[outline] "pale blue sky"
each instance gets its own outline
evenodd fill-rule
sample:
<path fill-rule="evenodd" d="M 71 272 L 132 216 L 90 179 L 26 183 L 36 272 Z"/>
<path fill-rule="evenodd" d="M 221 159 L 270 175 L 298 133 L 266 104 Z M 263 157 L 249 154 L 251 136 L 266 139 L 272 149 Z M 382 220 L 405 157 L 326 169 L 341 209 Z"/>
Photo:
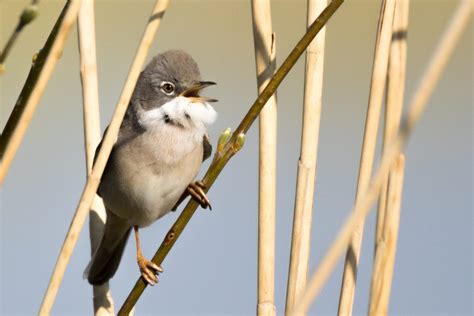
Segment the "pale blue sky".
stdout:
<path fill-rule="evenodd" d="M 472 189 L 473 25 L 472 20 L 452 58 L 407 149 L 407 160 L 398 252 L 389 312 L 394 315 L 472 315 L 472 256 L 473 246 Z M 60 248 L 85 182 L 81 98 L 78 68 L 77 37 L 73 29 L 63 55 L 49 84 L 1 192 L 1 302 L 1 315 L 29 315 L 37 312 Z M 252 315 L 255 311 L 256 294 L 257 190 L 257 128 L 253 127 L 248 133 L 246 146 L 228 165 L 209 193 L 214 211 L 198 211 L 163 264 L 165 271 L 158 286 L 147 289 L 137 305 L 137 314 L 217 314 Z M 310 271 L 314 270 L 351 208 L 353 202 L 368 93 L 379 1 L 346 1 L 330 23 L 327 35 L 326 61 Z M 207 94 L 220 100 L 215 107 L 220 116 L 209 132 L 214 142 L 225 127 L 235 127 L 256 96 L 256 88 L 250 8 L 248 1 L 173 1 L 165 16 L 151 54 L 171 48 L 184 48 L 198 61 L 203 78 L 219 83 Z M 303 64 L 301 60 L 279 89 L 279 117 L 276 279 L 276 302 L 279 315 L 284 308 L 299 143 L 303 85 Z M 97 1 L 97 30 L 100 95 L 103 129 L 110 118 L 152 5 L 151 1 Z M 408 40 L 407 101 L 412 94 L 418 80 L 457 1 L 420 1 L 412 1 Z M 43 1 L 40 7 L 40 16 L 21 36 L 6 65 L 7 70 L 0 78 L 0 127 L 4 125 L 28 72 L 31 57 L 42 45 L 62 5 L 60 1 Z M 81 274 L 89 259 L 88 229 L 81 234 L 52 312 L 58 315 L 91 313 L 91 289 Z M 305 1 L 272 1 L 274 29 L 277 35 L 277 58 L 280 63 L 305 30 Z M 373 249 L 374 219 L 373 213 L 367 221 L 354 310 L 357 315 L 366 315 Z M 133 242 L 129 241 L 121 266 L 111 284 L 116 305 L 120 306 L 138 275 Z M 315 314 L 333 315 L 337 309 L 342 260 L 311 310 Z M 172 213 L 141 233 L 145 256 L 151 257 L 177 215 Z M 0 43 L 4 43 L 26 1 L 0 1 Z"/>

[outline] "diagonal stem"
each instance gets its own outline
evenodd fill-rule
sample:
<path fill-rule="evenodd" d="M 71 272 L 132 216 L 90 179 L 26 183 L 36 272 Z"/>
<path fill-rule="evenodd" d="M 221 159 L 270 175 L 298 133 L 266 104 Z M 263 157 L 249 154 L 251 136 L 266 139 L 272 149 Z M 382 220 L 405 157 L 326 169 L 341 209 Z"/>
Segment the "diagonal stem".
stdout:
<path fill-rule="evenodd" d="M 244 135 L 249 129 L 267 102 L 274 93 L 283 80 L 314 38 L 329 20 L 336 11 L 342 4 L 345 0 L 333 0 L 311 25 L 292 51 L 279 68 L 266 87 L 260 94 L 226 144 L 222 146 L 219 145 L 211 165 L 204 176 L 203 181 L 207 188 L 206 191 L 210 188 L 231 157 L 242 147 L 244 140 Z M 160 265 L 169 252 L 191 218 L 195 211 L 198 205 L 194 200 L 190 200 L 180 215 L 167 234 L 152 260 L 156 264 Z M 128 315 L 144 291 L 147 285 L 142 278 L 139 278 L 118 313 L 118 315 Z"/>

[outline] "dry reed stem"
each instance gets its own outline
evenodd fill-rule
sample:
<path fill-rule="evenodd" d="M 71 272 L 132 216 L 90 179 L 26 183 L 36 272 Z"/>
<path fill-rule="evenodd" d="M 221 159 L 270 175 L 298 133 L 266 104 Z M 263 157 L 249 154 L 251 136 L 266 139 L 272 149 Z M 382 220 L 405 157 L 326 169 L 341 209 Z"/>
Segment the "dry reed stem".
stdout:
<path fill-rule="evenodd" d="M 393 188 L 395 179 L 391 179 L 393 175 L 399 176 L 394 170 L 397 164 L 395 163 L 384 182 L 381 189 L 378 206 L 375 239 L 375 250 L 369 309 L 371 315 L 386 315 L 388 311 L 388 305 L 396 248 L 396 242 L 398 230 L 398 221 L 394 223 L 396 215 L 392 213 L 401 211 L 393 203 L 398 203 L 396 197 L 389 197 L 394 193 Z M 407 38 L 409 5 L 409 0 L 396 0 L 390 53 L 388 69 L 385 120 L 383 147 L 383 153 L 398 132 L 403 105 L 405 85 Z M 404 183 L 399 183 L 401 191 Z M 396 223 L 397 227 L 393 227 Z"/>
<path fill-rule="evenodd" d="M 400 153 L 425 109 L 429 98 L 457 43 L 470 18 L 474 7 L 472 0 L 463 0 L 454 13 L 447 28 L 444 32 L 440 42 L 435 50 L 430 62 L 414 95 L 410 102 L 409 111 L 406 118 L 402 123 L 400 131 L 383 156 L 379 168 L 371 180 L 367 191 L 355 203 L 353 210 L 330 247 L 310 281 L 301 300 L 295 305 L 295 309 L 288 314 L 293 315 L 301 315 L 307 311 L 311 303 L 317 296 L 334 269 L 339 259 L 349 244 L 354 230 L 362 223 L 370 211 L 379 194 L 385 179 L 393 163 Z"/>
<path fill-rule="evenodd" d="M 322 96 L 324 61 L 325 28 L 318 35 L 309 46 L 306 53 L 306 62 L 303 112 L 300 157 L 298 163 L 298 171 L 296 189 L 293 225 L 286 303 L 286 314 L 294 307 L 294 303 L 299 300 L 306 286 L 308 271 L 310 248 L 312 217 L 318 146 L 322 100 Z M 308 0 L 307 7 L 307 22 L 308 26 L 314 21 L 327 4 L 327 0 Z"/>
<path fill-rule="evenodd" d="M 65 43 L 71 27 L 75 22 L 79 10 L 80 0 L 71 0 L 66 4 L 67 8 L 61 15 L 44 47 L 45 53 L 40 53 L 28 76 L 27 80 L 8 121 L 0 138 L 0 185 L 2 184 L 10 167 L 14 157 L 30 123 L 37 106 L 43 94 L 47 84 L 58 61 L 61 56 Z"/>
<path fill-rule="evenodd" d="M 84 188 L 82 195 L 63 244 L 48 286 L 40 311 L 40 315 L 49 315 L 65 271 L 85 220 L 93 200 L 112 147 L 116 140 L 119 129 L 138 78 L 155 35 L 168 4 L 170 0 L 157 0 L 154 7 L 136 54 L 120 97 L 111 121 L 103 140 L 102 145 L 91 173 Z"/>
<path fill-rule="evenodd" d="M 361 156 L 355 201 L 357 201 L 367 190 L 373 167 L 380 114 L 386 78 L 388 60 L 390 48 L 395 2 L 395 0 L 382 0 L 376 40 L 369 99 Z M 340 315 L 346 316 L 352 314 L 352 309 L 355 292 L 355 287 L 359 260 L 364 227 L 364 223 L 362 221 L 353 232 L 352 240 L 347 250 L 342 281 L 338 313 Z"/>
<path fill-rule="evenodd" d="M 267 102 L 259 115 L 259 202 L 258 235 L 258 260 L 257 315 L 264 316 L 272 316 L 276 314 L 276 309 L 274 301 L 275 255 L 275 242 L 276 174 L 277 126 L 277 112 L 276 93 Z M 275 36 L 272 31 L 270 0 L 251 0 L 256 67 L 258 88 L 258 92 L 261 93 L 275 72 L 276 66 Z"/>
<path fill-rule="evenodd" d="M 385 220 L 381 238 L 376 251 L 374 269 L 372 277 L 371 292 L 369 307 L 369 315 L 377 316 L 378 315 L 388 315 L 388 307 L 395 261 L 399 227 L 401 202 L 402 198 L 405 158 L 403 154 L 400 154 L 390 169 L 389 181 L 387 199 L 387 206 Z"/>
<path fill-rule="evenodd" d="M 409 8 L 409 0 L 396 0 L 389 60 L 388 68 L 387 83 L 385 121 L 383 140 L 383 152 L 387 147 L 394 136 L 398 133 L 402 111 L 405 86 L 406 67 L 407 45 L 408 18 Z M 387 178 L 380 195 L 377 214 L 377 221 L 375 243 L 380 239 L 386 211 L 386 200 L 388 183 L 389 179 Z"/>
<path fill-rule="evenodd" d="M 344 0 L 333 0 L 323 11 L 298 42 L 252 105 L 236 129 L 231 135 L 230 128 L 221 134 L 215 155 L 212 163 L 204 176 L 203 181 L 207 187 L 206 192 L 210 189 L 218 176 L 230 159 L 242 146 L 245 139 L 245 134 L 250 128 L 262 109 L 300 57 L 306 49 L 309 44 L 342 4 Z M 192 198 L 185 207 L 175 222 L 169 230 L 159 248 L 156 252 L 151 261 L 157 264 L 161 264 L 168 254 L 189 222 L 195 212 L 198 205 Z M 136 281 L 134 286 L 118 313 L 118 315 L 128 315 L 148 285 L 141 277 Z"/>
<path fill-rule="evenodd" d="M 84 133 L 87 175 L 89 176 L 92 170 L 94 155 L 101 138 L 98 85 L 96 55 L 94 0 L 82 0 L 78 18 L 78 33 L 80 60 L 80 71 L 82 87 L 84 120 Z M 91 255 L 95 252 L 100 242 L 103 235 L 106 212 L 101 198 L 95 195 L 90 211 L 89 224 L 91 247 Z M 109 283 L 107 282 L 99 286 L 93 286 L 93 297 L 94 315 L 101 316 L 114 315 L 114 303 L 109 288 Z"/>

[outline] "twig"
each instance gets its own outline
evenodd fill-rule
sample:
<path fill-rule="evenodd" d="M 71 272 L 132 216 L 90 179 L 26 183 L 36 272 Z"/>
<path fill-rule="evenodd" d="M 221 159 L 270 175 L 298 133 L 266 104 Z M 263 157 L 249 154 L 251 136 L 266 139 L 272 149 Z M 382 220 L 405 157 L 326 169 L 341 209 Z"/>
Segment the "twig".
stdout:
<path fill-rule="evenodd" d="M 40 315 L 48 315 L 51 309 L 68 263 L 89 210 L 107 161 L 118 134 L 119 128 L 124 116 L 138 77 L 142 68 L 152 42 L 160 23 L 165 10 L 168 6 L 169 0 L 157 0 L 139 46 L 117 105 L 108 129 L 103 140 L 102 145 L 91 173 L 84 188 L 81 198 L 64 241 L 48 286 L 40 311 Z"/>
<path fill-rule="evenodd" d="M 95 25 L 94 0 L 82 0 L 81 6 L 78 19 L 78 31 L 80 62 L 80 69 L 83 98 L 84 122 L 84 134 L 86 158 L 86 165 L 87 175 L 89 176 L 92 170 L 94 154 L 101 138 L 97 71 Z M 91 246 L 91 255 L 93 255 L 99 244 L 103 234 L 106 217 L 105 209 L 102 201 L 99 196 L 95 196 L 90 211 L 89 222 L 89 226 Z M 114 315 L 114 303 L 109 288 L 109 283 L 107 282 L 102 285 L 93 286 L 93 302 L 95 315 L 99 316 Z"/>
<path fill-rule="evenodd" d="M 19 18 L 18 24 L 10 36 L 4 48 L 0 53 L 0 75 L 4 70 L 4 64 L 8 56 L 10 51 L 24 27 L 31 23 L 37 16 L 38 12 L 37 1 L 33 0 L 29 5 L 24 8 Z"/>
<path fill-rule="evenodd" d="M 333 0 L 310 27 L 276 72 L 266 87 L 260 94 L 228 141 L 225 132 L 221 137 L 218 148 L 213 162 L 207 171 L 204 177 L 203 182 L 210 188 L 224 167 L 230 159 L 240 148 L 243 142 L 244 136 L 266 103 L 275 92 L 280 84 L 313 39 L 328 21 L 344 0 Z M 176 221 L 168 232 L 164 240 L 155 254 L 152 261 L 157 264 L 161 264 L 182 232 L 197 208 L 198 204 L 191 199 L 186 206 Z M 119 315 L 127 315 L 133 307 L 145 289 L 147 285 L 140 277 L 136 282 L 132 290 L 119 311 Z M 223 145 L 225 139 L 227 142 Z"/>
<path fill-rule="evenodd" d="M 402 123 L 400 131 L 383 156 L 379 168 L 370 182 L 368 189 L 356 202 L 352 212 L 324 257 L 309 283 L 301 300 L 297 302 L 295 309 L 289 315 L 302 315 L 309 307 L 311 303 L 319 293 L 322 287 L 329 277 L 335 266 L 350 242 L 353 232 L 369 213 L 380 192 L 384 180 L 395 160 L 399 155 L 401 150 L 405 145 L 415 126 L 425 109 L 429 98 L 457 43 L 472 13 L 474 6 L 472 0 L 463 0 L 455 12 L 436 49 L 418 87 L 410 103 L 409 111 L 406 118 Z"/>
<path fill-rule="evenodd" d="M 405 159 L 403 154 L 400 154 L 390 169 L 389 181 L 387 199 L 388 203 L 387 206 L 384 226 L 381 239 L 378 244 L 375 256 L 375 260 L 371 286 L 371 293 L 369 307 L 369 315 L 375 316 L 380 315 L 388 315 L 388 306 L 390 294 L 396 254 L 402 196 Z"/>
<path fill-rule="evenodd" d="M 395 0 L 382 0 L 382 4 L 377 31 L 369 99 L 361 156 L 355 201 L 366 192 L 372 171 L 374 159 L 381 107 L 384 91 L 390 47 L 394 12 Z M 354 230 L 351 243 L 347 249 L 341 289 L 338 314 L 344 316 L 352 314 L 352 309 L 355 292 L 355 287 L 363 233 L 365 223 L 361 222 L 358 227 Z"/>
<path fill-rule="evenodd" d="M 258 276 L 257 299 L 257 315 L 264 316 L 271 316 L 277 314 L 274 300 L 275 266 L 275 231 L 276 167 L 277 131 L 277 106 L 276 93 L 268 101 L 259 116 L 259 202 L 258 235 Z M 256 67 L 258 88 L 260 94 L 276 70 L 276 57 L 275 36 L 272 32 L 271 9 L 269 0 L 251 0 Z"/>
<path fill-rule="evenodd" d="M 398 132 L 403 105 L 405 85 L 407 46 L 408 15 L 409 9 L 409 0 L 396 0 L 390 51 L 388 67 L 387 80 L 386 105 L 384 133 L 383 140 L 383 152 L 387 148 L 389 144 Z M 385 217 L 387 188 L 389 179 L 387 178 L 380 195 L 377 214 L 376 239 L 375 237 L 376 244 L 380 238 Z"/>
<path fill-rule="evenodd" d="M 65 42 L 70 30 L 76 19 L 79 8 L 80 0 L 72 0 L 67 2 L 64 8 L 48 38 L 43 48 L 38 55 L 28 75 L 28 77 L 12 112 L 0 137 L 0 185 L 2 184 L 14 157 L 43 93 L 55 67 L 61 55 Z"/>
<path fill-rule="evenodd" d="M 308 271 L 310 249 L 312 214 L 313 210 L 314 190 L 316 171 L 319 134 L 322 102 L 322 96 L 324 61 L 325 28 L 320 33 L 312 42 L 307 49 L 306 56 L 305 88 L 300 157 L 298 163 L 298 168 L 291 248 L 286 303 L 286 313 L 293 308 L 295 303 L 301 296 L 306 286 Z M 308 0 L 307 17 L 307 23 L 309 26 L 326 5 L 328 0 Z"/>

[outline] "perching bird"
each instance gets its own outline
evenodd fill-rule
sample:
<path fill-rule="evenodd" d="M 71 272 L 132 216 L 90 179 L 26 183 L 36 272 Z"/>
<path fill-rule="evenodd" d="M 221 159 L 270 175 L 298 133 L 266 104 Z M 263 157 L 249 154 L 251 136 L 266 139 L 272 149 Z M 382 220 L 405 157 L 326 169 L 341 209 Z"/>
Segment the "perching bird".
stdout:
<path fill-rule="evenodd" d="M 209 200 L 203 190 L 203 184 L 194 180 L 203 161 L 210 156 L 212 149 L 208 139 L 206 126 L 213 123 L 218 115 L 209 103 L 217 100 L 198 95 L 202 89 L 215 83 L 201 80 L 198 66 L 189 54 L 179 50 L 171 50 L 155 56 L 141 74 L 139 78 L 120 129 L 117 141 L 114 145 L 99 186 L 98 193 L 103 199 L 107 212 L 104 235 L 85 272 L 88 282 L 94 285 L 103 284 L 113 277 L 118 267 L 132 226 L 135 233 L 137 252 L 137 262 L 142 276 L 151 285 L 158 283 L 157 274 L 162 271 L 161 267 L 144 258 L 140 249 L 139 228 L 146 227 L 172 210 L 177 203 L 189 195 L 196 199 L 204 208 L 210 207 Z"/>

